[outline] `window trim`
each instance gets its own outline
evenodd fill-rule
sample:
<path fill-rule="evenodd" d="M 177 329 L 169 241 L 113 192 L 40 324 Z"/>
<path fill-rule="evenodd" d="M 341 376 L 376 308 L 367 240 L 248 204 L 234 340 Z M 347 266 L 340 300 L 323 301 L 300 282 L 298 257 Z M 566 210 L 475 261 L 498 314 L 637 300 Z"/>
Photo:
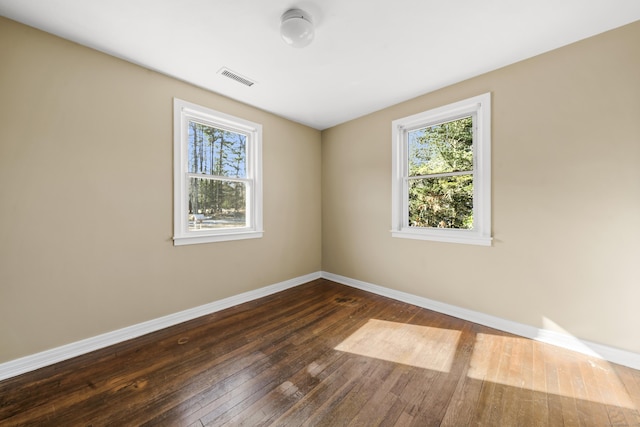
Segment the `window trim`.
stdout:
<path fill-rule="evenodd" d="M 174 233 L 173 240 L 175 246 L 255 238 L 261 238 L 263 234 L 262 211 L 262 125 L 176 98 L 174 98 Z M 247 187 L 247 226 L 243 227 L 189 231 L 188 226 L 188 183 L 189 179 L 188 166 L 188 125 L 189 119 L 195 119 L 204 124 L 242 134 L 247 135 L 247 143 L 246 178 L 251 183 Z"/>
<path fill-rule="evenodd" d="M 491 93 L 483 94 L 392 121 L 392 237 L 478 245 L 491 246 L 492 239 L 491 234 Z M 474 186 L 473 203 L 474 225 L 472 230 L 409 227 L 408 218 L 408 152 L 407 133 L 413 130 L 468 116 L 473 116 L 474 124 L 474 142 L 473 147 L 474 165 L 473 172 Z"/>

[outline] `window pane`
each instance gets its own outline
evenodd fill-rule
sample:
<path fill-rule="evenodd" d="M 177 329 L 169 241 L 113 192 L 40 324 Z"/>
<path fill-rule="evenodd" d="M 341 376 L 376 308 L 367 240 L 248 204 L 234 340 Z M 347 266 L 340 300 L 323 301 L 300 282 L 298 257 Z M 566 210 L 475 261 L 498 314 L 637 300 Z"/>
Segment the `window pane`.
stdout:
<path fill-rule="evenodd" d="M 409 180 L 409 227 L 415 227 L 473 229 L 473 176 L 469 174 L 440 178 L 429 178 Z"/>
<path fill-rule="evenodd" d="M 242 178 L 246 178 L 246 135 L 223 130 L 196 122 L 190 120 L 188 128 L 188 172 L 193 173 Z"/>
<path fill-rule="evenodd" d="M 216 229 L 223 228 L 246 227 L 246 183 L 196 178 L 191 178 L 189 185 L 189 202 L 188 211 L 189 230 Z"/>
<path fill-rule="evenodd" d="M 420 176 L 432 174 L 473 170 L 473 124 L 472 117 L 466 117 L 454 121 L 443 123 L 412 131 L 408 133 L 409 155 L 409 176 Z"/>

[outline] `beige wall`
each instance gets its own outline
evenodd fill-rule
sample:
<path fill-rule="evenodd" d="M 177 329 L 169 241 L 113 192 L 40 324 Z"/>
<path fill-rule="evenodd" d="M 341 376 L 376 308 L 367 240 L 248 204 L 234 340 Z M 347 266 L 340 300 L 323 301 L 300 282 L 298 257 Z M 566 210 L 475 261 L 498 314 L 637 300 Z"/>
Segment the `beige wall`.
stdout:
<path fill-rule="evenodd" d="M 640 353 L 640 157 L 640 21 L 636 23 L 414 99 L 322 132 L 323 270 L 538 327 L 562 330 L 581 338 Z M 483 247 L 391 238 L 391 120 L 489 91 L 492 92 L 493 161 L 493 247 Z"/>
<path fill-rule="evenodd" d="M 0 18 L 0 362 L 31 354 L 320 270 L 321 250 L 320 162 L 321 158 L 320 132 L 100 53 Z M 173 96 L 263 124 L 264 238 L 175 248 L 172 243 L 172 102 Z"/>
<path fill-rule="evenodd" d="M 562 329 L 579 337 L 640 353 L 640 280 L 636 269 L 640 254 L 640 86 L 637 42 L 640 38 L 639 22 L 343 124 L 322 133 L 131 64 L 0 18 L 0 363 L 319 270 L 323 270 L 535 326 Z M 488 91 L 493 93 L 493 244 L 491 248 L 390 238 L 391 120 Z M 264 239 L 178 247 L 172 246 L 172 100 L 174 96 L 264 124 Z"/>

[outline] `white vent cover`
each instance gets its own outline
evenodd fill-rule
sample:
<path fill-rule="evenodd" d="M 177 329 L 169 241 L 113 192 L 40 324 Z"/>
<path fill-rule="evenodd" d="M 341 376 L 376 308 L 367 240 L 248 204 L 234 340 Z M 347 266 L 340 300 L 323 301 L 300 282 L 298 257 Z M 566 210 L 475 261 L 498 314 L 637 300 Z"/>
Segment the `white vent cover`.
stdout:
<path fill-rule="evenodd" d="M 242 76 L 235 72 L 225 67 L 222 67 L 218 72 L 218 74 L 220 74 L 231 79 L 236 81 L 246 86 L 250 87 L 255 84 L 255 82 L 247 78 Z"/>

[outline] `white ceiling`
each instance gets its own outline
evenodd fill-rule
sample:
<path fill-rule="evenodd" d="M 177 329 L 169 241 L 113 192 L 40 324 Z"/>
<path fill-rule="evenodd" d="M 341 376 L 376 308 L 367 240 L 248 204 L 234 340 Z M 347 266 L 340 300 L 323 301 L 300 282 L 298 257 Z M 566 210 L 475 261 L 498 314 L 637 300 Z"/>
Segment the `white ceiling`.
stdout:
<path fill-rule="evenodd" d="M 1 15 L 177 78 L 318 129 L 324 129 L 411 98 L 640 19 L 640 0 L 301 0 L 0 0 Z M 304 49 L 294 49 L 284 44 L 279 35 L 280 15 L 290 7 L 299 7 L 310 13 L 316 25 L 316 36 L 312 44 Z M 224 66 L 257 82 L 253 87 L 247 87 L 216 73 Z"/>

